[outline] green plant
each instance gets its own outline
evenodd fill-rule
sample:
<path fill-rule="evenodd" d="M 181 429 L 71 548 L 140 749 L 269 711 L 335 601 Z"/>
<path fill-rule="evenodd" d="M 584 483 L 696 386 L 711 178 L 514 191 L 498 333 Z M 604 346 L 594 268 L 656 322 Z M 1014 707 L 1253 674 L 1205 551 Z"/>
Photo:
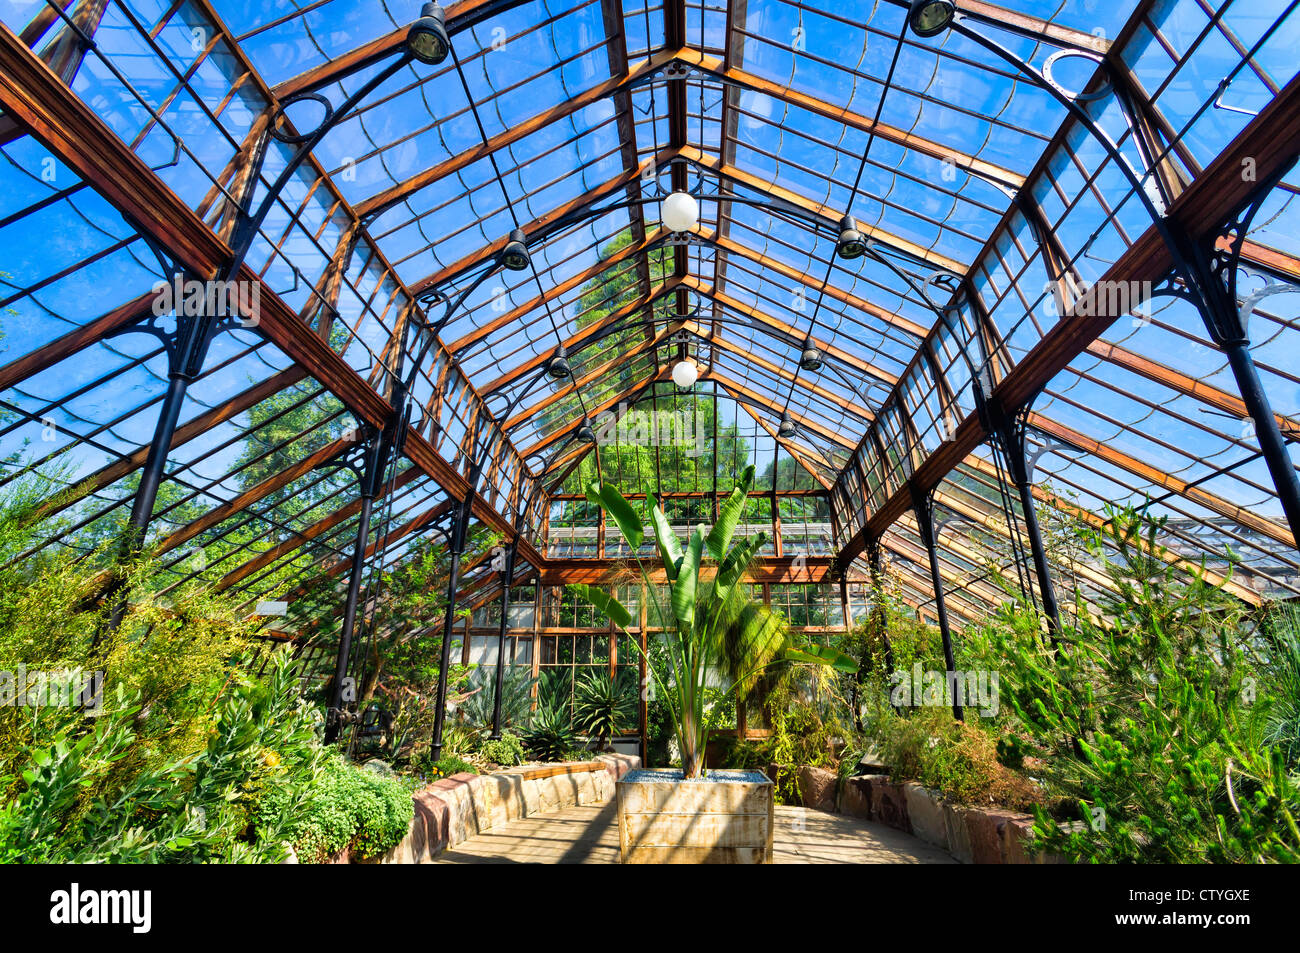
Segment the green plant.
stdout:
<path fill-rule="evenodd" d="M 636 674 L 629 669 L 621 668 L 613 676 L 606 670 L 588 671 L 577 681 L 573 697 L 573 722 L 576 729 L 594 739 L 597 750 L 604 750 L 618 729 L 634 723 L 636 718 L 638 697 Z"/>
<path fill-rule="evenodd" d="M 766 540 L 764 533 L 733 544 L 734 535 L 743 515 L 754 472 L 752 465 L 720 508 L 714 527 L 698 526 L 683 546 L 659 504 L 650 507 L 654 536 L 670 587 L 669 606 L 663 606 L 640 558 L 635 559 L 655 610 L 654 623 L 661 627 L 661 638 L 666 648 L 670 682 L 676 690 L 671 711 L 685 778 L 699 777 L 703 769 L 702 758 L 708 734 L 720 706 L 707 706 L 709 681 L 720 673 L 730 682 L 726 692 L 745 697 L 760 674 L 779 658 L 836 666 L 843 671 L 856 671 L 856 662 L 826 646 L 791 647 L 784 619 L 753 599 L 743 580 Z M 614 486 L 593 482 L 585 495 L 616 522 L 635 555 L 646 533 L 641 517 Z M 627 609 L 607 591 L 592 585 L 570 586 L 625 632 L 633 619 Z M 701 568 L 711 558 L 717 570 L 707 579 L 701 575 Z"/>
<path fill-rule="evenodd" d="M 16 796 L 0 809 L 0 860 L 55 863 L 274 862 L 280 859 L 295 816 L 317 776 L 323 754 L 316 742 L 316 720 L 298 701 L 296 669 L 286 653 L 279 653 L 266 684 L 245 678 L 222 700 L 207 747 L 185 757 L 142 768 L 137 757 L 142 710 L 137 702 L 110 709 L 91 721 L 75 710 L 60 711 L 50 744 L 29 749 Z M 277 794 L 276 806 L 263 808 L 260 801 L 269 791 Z M 250 821 L 260 819 L 256 836 L 250 836 Z"/>
<path fill-rule="evenodd" d="M 891 776 L 897 781 L 914 780 L 958 802 L 975 805 L 993 804 L 1024 811 L 1044 803 L 1043 793 L 1030 780 L 1000 762 L 995 736 L 980 723 L 956 721 L 947 708 L 920 708 L 907 716 L 891 715 L 881 719 L 875 726 L 875 739 L 880 757 L 890 766 Z"/>
<path fill-rule="evenodd" d="M 495 666 L 481 666 L 474 669 L 467 679 L 466 690 L 471 693 L 457 708 L 464 724 L 476 732 L 487 733 L 493 728 L 496 672 Z M 536 681 L 528 668 L 521 666 L 507 666 L 503 675 L 501 714 L 501 728 L 522 725 L 527 721 L 531 707 L 533 687 Z"/>
<path fill-rule="evenodd" d="M 511 766 L 523 763 L 525 755 L 525 749 L 522 741 L 519 736 L 507 731 L 503 731 L 500 740 L 489 740 L 483 743 L 479 751 L 480 756 L 487 762 L 504 766 Z"/>
<path fill-rule="evenodd" d="M 360 857 L 378 856 L 399 843 L 408 830 L 415 811 L 409 790 L 397 779 L 361 769 L 337 756 L 327 759 L 298 810 L 294 812 L 287 834 L 302 862 L 321 862 L 349 847 Z M 259 804 L 258 823 L 264 832 L 268 817 L 284 813 L 286 793 L 272 790 Z"/>
<path fill-rule="evenodd" d="M 984 654 L 1001 662 L 1003 697 L 1014 717 L 1011 727 L 1033 744 L 1037 771 L 1056 792 L 1077 802 L 1083 823 L 1066 824 L 1039 809 L 1035 832 L 1042 847 L 1085 861 L 1206 862 L 1300 861 L 1300 798 L 1282 746 L 1266 743 L 1267 711 L 1276 701 L 1277 684 L 1252 659 L 1252 639 L 1243 623 L 1245 607 L 1199 571 L 1188 571 L 1168 559 L 1158 540 L 1164 522 L 1130 509 L 1111 509 L 1104 528 L 1087 539 L 1090 553 L 1104 568 L 1114 594 L 1099 603 L 1102 622 L 1081 611 L 1058 650 L 1024 634 L 1025 628 L 1012 609 L 982 635 Z"/>
<path fill-rule="evenodd" d="M 455 755 L 445 755 L 433 764 L 433 777 L 448 777 L 460 773 L 477 774 L 478 771 L 473 764 Z"/>
<path fill-rule="evenodd" d="M 540 705 L 522 736 L 523 743 L 530 754 L 540 760 L 552 762 L 564 761 L 579 744 L 579 739 L 570 722 L 568 712 L 556 705 Z"/>
<path fill-rule="evenodd" d="M 1260 675 L 1270 689 L 1258 707 L 1263 744 L 1280 753 L 1289 773 L 1300 774 L 1300 608 L 1288 603 L 1274 609 L 1265 620 L 1263 627 L 1264 644 L 1261 653 Z"/>

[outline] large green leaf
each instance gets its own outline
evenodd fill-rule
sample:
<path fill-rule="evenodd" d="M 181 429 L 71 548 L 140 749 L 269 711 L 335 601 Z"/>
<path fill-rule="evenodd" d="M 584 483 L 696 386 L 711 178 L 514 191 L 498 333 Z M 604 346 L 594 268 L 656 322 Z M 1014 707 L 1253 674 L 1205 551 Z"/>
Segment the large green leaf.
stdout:
<path fill-rule="evenodd" d="M 629 611 L 612 594 L 601 588 L 585 584 L 569 584 L 567 588 L 592 604 L 595 608 L 621 628 L 627 629 L 632 624 L 632 617 Z"/>
<path fill-rule="evenodd" d="M 721 562 L 729 549 L 736 530 L 743 515 L 747 498 L 745 491 L 740 487 L 736 487 L 719 509 L 719 515 L 706 540 L 709 550 L 715 561 Z"/>
<path fill-rule="evenodd" d="M 644 537 L 644 527 L 641 519 L 634 508 L 613 485 L 594 482 L 588 486 L 586 493 L 587 499 L 605 510 L 608 516 L 614 519 L 633 552 L 638 549 Z"/>
<path fill-rule="evenodd" d="M 785 649 L 783 656 L 787 660 L 797 662 L 826 665 L 837 671 L 848 673 L 855 673 L 858 669 L 858 663 L 851 657 L 829 646 L 812 644 L 796 648 L 792 646 Z"/>
<path fill-rule="evenodd" d="M 672 582 L 676 580 L 683 557 L 683 552 L 679 541 L 661 508 L 657 505 L 651 505 L 651 514 L 656 542 L 663 562 L 668 581 Z"/>
<path fill-rule="evenodd" d="M 752 538 L 741 542 L 730 549 L 720 564 L 715 583 L 715 590 L 720 598 L 725 599 L 730 589 L 739 582 L 749 567 L 755 562 L 758 552 L 767 540 L 765 532 L 760 532 Z"/>
<path fill-rule="evenodd" d="M 697 527 L 691 536 L 683 556 L 677 578 L 673 586 L 671 600 L 674 613 L 682 630 L 689 632 L 694 625 L 699 569 L 704 543 L 703 527 Z"/>

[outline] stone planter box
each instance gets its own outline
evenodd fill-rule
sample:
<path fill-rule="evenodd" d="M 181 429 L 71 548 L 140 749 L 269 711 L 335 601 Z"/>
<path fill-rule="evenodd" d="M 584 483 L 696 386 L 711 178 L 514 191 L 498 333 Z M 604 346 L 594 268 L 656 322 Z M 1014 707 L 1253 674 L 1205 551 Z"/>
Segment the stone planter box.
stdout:
<path fill-rule="evenodd" d="M 593 761 L 513 767 L 486 775 L 458 774 L 436 781 L 413 794 L 415 816 L 404 840 L 381 857 L 365 859 L 365 863 L 392 864 L 424 863 L 432 861 L 445 850 L 486 831 L 500 828 L 516 819 L 578 805 L 603 804 L 613 796 L 615 780 L 640 764 L 639 757 L 614 754 L 597 756 Z"/>
<path fill-rule="evenodd" d="M 803 767 L 799 770 L 804 807 L 833 811 L 879 823 L 909 833 L 947 852 L 962 863 L 985 864 L 1057 864 L 1067 862 L 1058 855 L 1031 851 L 1034 818 L 1030 815 L 993 807 L 969 807 L 950 803 L 939 793 L 914 782 L 894 783 L 885 775 L 861 775 L 850 778 L 841 786 L 835 806 L 827 808 L 824 792 L 832 776 L 825 769 Z"/>
<path fill-rule="evenodd" d="M 684 781 L 680 770 L 633 770 L 616 783 L 621 862 L 629 864 L 670 863 L 736 863 L 759 864 L 772 862 L 774 795 L 774 784 L 760 771 L 711 770 L 703 779 Z"/>

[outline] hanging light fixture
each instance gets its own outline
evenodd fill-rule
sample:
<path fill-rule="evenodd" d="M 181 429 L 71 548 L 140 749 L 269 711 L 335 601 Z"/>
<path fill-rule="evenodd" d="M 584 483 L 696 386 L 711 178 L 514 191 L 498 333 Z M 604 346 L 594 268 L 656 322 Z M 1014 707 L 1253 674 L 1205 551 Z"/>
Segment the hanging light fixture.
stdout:
<path fill-rule="evenodd" d="M 796 436 L 797 432 L 796 427 L 794 423 L 787 412 L 783 411 L 778 430 L 778 436 L 784 439 L 790 439 Z"/>
<path fill-rule="evenodd" d="M 442 7 L 438 3 L 430 2 L 424 4 L 419 18 L 408 29 L 406 45 L 411 54 L 420 61 L 428 65 L 437 65 L 447 58 L 450 48 L 450 43 L 445 24 L 445 16 Z"/>
<path fill-rule="evenodd" d="M 522 271 L 528 268 L 530 264 L 530 255 L 527 247 L 525 234 L 520 228 L 516 228 L 511 231 L 507 242 L 500 254 L 500 262 L 503 268 L 513 271 Z"/>
<path fill-rule="evenodd" d="M 663 199 L 661 217 L 664 225 L 670 232 L 689 232 L 695 230 L 699 221 L 699 207 L 696 198 L 685 191 L 675 191 Z"/>
<path fill-rule="evenodd" d="M 588 417 L 584 417 L 576 432 L 577 439 L 581 442 L 594 444 L 596 441 L 596 435 L 594 430 Z"/>
<path fill-rule="evenodd" d="M 567 349 L 561 343 L 547 365 L 547 373 L 554 380 L 561 381 L 568 379 L 571 375 L 571 368 L 567 356 Z"/>
<path fill-rule="evenodd" d="M 823 358 L 822 351 L 814 345 L 810 334 L 804 341 L 800 362 L 801 369 L 810 372 L 819 371 L 823 365 Z"/>
<path fill-rule="evenodd" d="M 949 28 L 955 16 L 956 8 L 954 0 L 912 0 L 908 15 L 908 23 L 914 33 L 923 38 L 933 37 Z"/>
<path fill-rule="evenodd" d="M 697 364 L 690 357 L 684 357 L 673 366 L 671 374 L 674 384 L 682 390 L 688 390 L 698 381 L 699 371 Z"/>
<path fill-rule="evenodd" d="M 836 249 L 837 253 L 842 259 L 851 260 L 859 258 L 866 252 L 867 246 L 866 240 L 859 230 L 855 219 L 850 215 L 846 214 L 841 220 L 840 225 L 841 230 Z"/>

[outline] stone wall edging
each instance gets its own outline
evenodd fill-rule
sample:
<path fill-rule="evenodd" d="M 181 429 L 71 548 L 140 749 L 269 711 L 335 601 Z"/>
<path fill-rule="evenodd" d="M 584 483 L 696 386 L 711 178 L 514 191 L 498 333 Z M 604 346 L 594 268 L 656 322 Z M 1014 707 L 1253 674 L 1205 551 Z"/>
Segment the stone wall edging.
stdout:
<path fill-rule="evenodd" d="M 801 801 L 806 808 L 832 811 L 880 823 L 911 834 L 947 852 L 962 863 L 997 864 L 1050 864 L 1067 862 L 1060 855 L 1030 852 L 1034 820 L 1032 815 L 996 808 L 967 807 L 947 800 L 939 793 L 914 782 L 894 782 L 886 775 L 863 775 L 847 779 L 841 787 L 834 772 L 822 768 L 802 767 L 799 771 Z"/>
<path fill-rule="evenodd" d="M 405 838 L 382 856 L 359 862 L 381 864 L 411 864 L 432 862 L 441 852 L 475 835 L 529 815 L 559 810 L 565 807 L 605 803 L 614 795 L 614 782 L 641 764 L 638 756 L 619 754 L 599 754 L 585 769 L 530 777 L 530 766 L 480 775 L 461 773 L 433 782 L 412 795 L 416 815 Z"/>

